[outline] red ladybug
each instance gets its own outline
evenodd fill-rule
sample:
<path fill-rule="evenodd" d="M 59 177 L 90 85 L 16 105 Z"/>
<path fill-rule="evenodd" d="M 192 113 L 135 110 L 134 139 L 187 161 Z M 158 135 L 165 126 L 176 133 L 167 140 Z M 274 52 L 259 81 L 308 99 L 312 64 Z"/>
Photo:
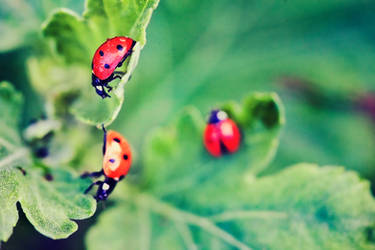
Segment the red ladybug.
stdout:
<path fill-rule="evenodd" d="M 81 177 L 92 177 L 97 178 L 103 175 L 105 176 L 105 181 L 97 181 L 91 184 L 85 191 L 85 193 L 89 192 L 95 184 L 99 186 L 95 197 L 98 200 L 106 200 L 117 184 L 121 180 L 125 177 L 130 169 L 132 160 L 132 155 L 130 146 L 126 140 L 122 135 L 115 131 L 111 130 L 107 132 L 103 126 L 104 135 L 103 154 L 104 155 L 103 162 L 102 170 L 97 172 L 88 173 L 84 173 Z"/>
<path fill-rule="evenodd" d="M 239 147 L 241 138 L 240 130 L 236 124 L 233 120 L 229 119 L 227 113 L 221 110 L 212 110 L 211 114 L 204 132 L 204 144 L 208 152 L 215 157 L 219 157 L 223 154 L 228 153 L 233 153 L 237 151 Z"/>
<path fill-rule="evenodd" d="M 92 62 L 92 86 L 96 89 L 96 93 L 103 98 L 110 97 L 104 88 L 107 88 L 109 93 L 113 89 L 107 84 L 111 81 L 117 78 L 121 79 L 121 76 L 124 75 L 124 72 L 115 71 L 116 68 L 122 66 L 122 64 L 125 60 L 132 52 L 136 42 L 133 39 L 123 36 L 108 39 L 97 49 L 94 55 Z"/>

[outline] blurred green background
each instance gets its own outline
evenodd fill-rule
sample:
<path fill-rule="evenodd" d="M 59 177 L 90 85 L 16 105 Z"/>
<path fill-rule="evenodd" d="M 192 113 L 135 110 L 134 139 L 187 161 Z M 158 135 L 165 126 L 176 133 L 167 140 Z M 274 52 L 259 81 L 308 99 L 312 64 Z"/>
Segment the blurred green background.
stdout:
<path fill-rule="evenodd" d="M 358 172 L 365 178 L 375 181 L 375 86 L 374 82 L 375 48 L 375 1 L 347 0 L 315 1 L 307 0 L 260 1 L 197 0 L 161 0 L 147 31 L 147 41 L 138 66 L 125 92 L 125 104 L 117 120 L 111 127 L 126 135 L 136 148 L 140 148 L 148 131 L 173 119 L 174 115 L 185 106 L 193 104 L 205 112 L 226 100 L 241 100 L 246 93 L 253 91 L 276 91 L 285 104 L 286 121 L 277 155 L 266 174 L 276 172 L 289 165 L 300 162 L 311 162 L 320 164 L 341 165 Z M 83 11 L 83 1 L 21 0 L 2 0 L 0 11 L 0 32 L 2 36 L 0 44 L 0 79 L 10 81 L 27 96 L 23 120 L 24 127 L 31 119 L 43 115 L 43 101 L 31 87 L 26 64 L 28 58 L 41 53 L 43 45 L 40 30 L 41 24 L 56 7 L 67 7 L 79 13 Z M 35 249 L 51 248 L 60 249 L 82 249 L 85 230 L 95 221 L 96 217 L 80 223 L 80 230 L 67 240 L 52 241 L 38 234 L 24 218 L 19 221 L 14 233 L 2 249 L 20 249 L 26 246 Z"/>

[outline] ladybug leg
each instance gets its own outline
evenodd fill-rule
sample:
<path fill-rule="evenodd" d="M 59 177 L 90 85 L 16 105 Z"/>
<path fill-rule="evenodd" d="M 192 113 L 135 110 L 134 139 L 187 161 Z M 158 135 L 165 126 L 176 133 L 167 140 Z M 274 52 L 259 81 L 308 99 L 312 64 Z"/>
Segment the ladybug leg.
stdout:
<path fill-rule="evenodd" d="M 85 178 L 89 177 L 98 178 L 104 174 L 103 171 L 103 170 L 95 172 L 88 173 L 90 172 L 84 172 L 81 176 L 81 178 Z"/>
<path fill-rule="evenodd" d="M 107 97 L 112 97 L 105 91 L 104 87 L 105 87 L 103 84 L 103 89 L 101 97 L 103 98 L 103 99 Z"/>
<path fill-rule="evenodd" d="M 123 76 L 125 75 L 125 72 L 119 71 L 114 71 L 114 74 L 116 74 L 122 77 Z"/>
<path fill-rule="evenodd" d="M 97 191 L 97 193 L 95 197 L 94 198 L 98 201 L 102 200 L 106 200 L 111 193 L 114 189 L 117 184 L 117 181 L 112 178 L 110 178 L 106 177 L 104 181 L 99 184 L 100 185 Z"/>
<path fill-rule="evenodd" d="M 104 182 L 102 181 L 97 181 L 91 184 L 90 185 L 84 192 L 84 194 L 86 194 L 94 187 L 92 186 L 99 185 L 100 185 Z"/>
<path fill-rule="evenodd" d="M 118 75 L 116 75 L 113 77 L 113 81 L 115 79 L 122 79 L 122 77 Z"/>

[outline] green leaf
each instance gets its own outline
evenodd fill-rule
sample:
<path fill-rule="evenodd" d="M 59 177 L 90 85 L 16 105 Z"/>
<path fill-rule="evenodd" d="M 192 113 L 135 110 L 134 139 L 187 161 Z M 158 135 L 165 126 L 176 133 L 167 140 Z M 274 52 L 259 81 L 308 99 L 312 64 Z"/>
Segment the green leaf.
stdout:
<path fill-rule="evenodd" d="M 14 171 L 0 169 L 0 204 L 1 208 L 0 213 L 0 223 L 1 227 L 0 232 L 0 241 L 7 241 L 11 235 L 13 230 L 18 220 L 18 213 L 17 209 L 16 204 L 18 200 L 18 194 L 19 184 L 17 180 L 17 173 Z"/>
<path fill-rule="evenodd" d="M 80 98 L 73 105 L 71 109 L 72 114 L 74 114 L 78 120 L 89 124 L 93 124 L 99 127 L 103 124 L 107 126 L 113 122 L 116 118 L 122 107 L 124 100 L 124 86 L 128 81 L 138 62 L 140 51 L 139 47 L 135 44 L 135 50 L 132 55 L 129 61 L 127 69 L 127 73 L 123 76 L 116 89 L 112 93 L 110 98 L 102 99 L 98 97 L 95 92 L 90 85 L 86 85 L 86 90 Z"/>
<path fill-rule="evenodd" d="M 139 0 L 135 1 L 125 0 L 120 1 L 110 0 L 87 0 L 86 4 L 86 8 L 82 17 L 67 9 L 61 9 L 56 11 L 45 23 L 43 27 L 43 32 L 46 37 L 51 38 L 54 42 L 57 52 L 62 55 L 66 62 L 71 63 L 81 64 L 87 67 L 87 77 L 84 83 L 86 87 L 81 90 L 82 94 L 72 107 L 72 113 L 80 120 L 89 124 L 98 125 L 104 124 L 109 125 L 117 116 L 120 110 L 124 100 L 124 88 L 135 68 L 141 51 L 146 42 L 146 35 L 145 31 L 151 17 L 153 11 L 158 5 L 159 0 Z M 112 94 L 112 98 L 100 99 L 92 88 L 90 81 L 91 75 L 89 69 L 93 55 L 98 46 L 107 39 L 115 36 L 128 36 L 135 40 L 137 43 L 133 49 L 133 53 L 120 70 L 124 70 L 126 73 L 116 85 Z M 66 82 L 61 82 L 60 85 L 66 84 Z"/>
<path fill-rule="evenodd" d="M 104 241 L 110 249 L 121 249 L 125 246 L 139 248 L 145 244 L 157 249 L 165 249 L 164 245 L 158 247 L 157 242 L 162 238 L 169 239 L 174 249 L 210 249 L 214 247 L 222 249 L 231 249 L 230 247 L 246 249 L 371 249 L 375 246 L 367 242 L 367 230 L 372 224 L 375 218 L 375 202 L 369 190 L 369 183 L 360 179 L 354 172 L 349 172 L 340 167 L 319 167 L 313 164 L 300 164 L 288 168 L 277 174 L 250 180 L 245 176 L 238 177 L 235 187 L 228 190 L 216 187 L 216 194 L 205 193 L 205 202 L 201 204 L 201 212 L 197 212 L 189 206 L 190 202 L 175 204 L 158 199 L 136 189 L 129 188 L 123 191 L 129 194 L 124 198 L 120 198 L 116 207 L 105 211 L 98 222 L 89 232 L 86 238 L 86 244 L 89 250 L 102 249 Z"/>
<path fill-rule="evenodd" d="M 190 189 L 196 184 L 203 181 L 209 185 L 227 175 L 242 175 L 244 171 L 249 171 L 254 174 L 261 173 L 273 157 L 277 148 L 280 129 L 284 123 L 284 115 L 281 103 L 277 95 L 272 93 L 256 93 L 245 98 L 242 106 L 235 103 L 223 104 L 223 109 L 227 111 L 229 116 L 238 123 L 243 135 L 241 148 L 235 154 L 217 159 L 208 154 L 203 146 L 202 138 L 205 122 L 197 110 L 192 108 L 188 109 L 169 127 L 155 131 L 146 144 L 145 153 L 143 183 L 158 196 L 163 196 L 178 192 L 190 193 Z"/>
<path fill-rule="evenodd" d="M 32 172 L 25 178 L 21 179 L 22 185 L 19 199 L 23 210 L 31 224 L 42 234 L 51 238 L 56 239 L 66 238 L 78 229 L 77 224 L 70 219 L 76 220 L 88 218 L 94 214 L 96 206 L 96 202 L 92 197 L 82 194 L 91 182 L 88 180 L 81 180 L 64 169 L 60 169 L 50 172 L 54 179 L 50 181 L 45 180 L 41 174 Z"/>
<path fill-rule="evenodd" d="M 22 96 L 16 91 L 12 85 L 6 82 L 0 82 L 0 111 L 1 115 L 0 122 L 2 128 L 0 132 L 0 204 L 2 208 L 0 214 L 0 241 L 7 241 L 11 234 L 14 227 L 18 220 L 18 214 L 16 203 L 20 202 L 22 208 L 26 216 L 33 226 L 41 233 L 51 238 L 57 239 L 67 237 L 77 230 L 77 224 L 70 219 L 83 219 L 92 216 L 96 208 L 96 202 L 92 197 L 84 195 L 83 192 L 90 183 L 90 180 L 83 180 L 75 176 L 67 170 L 62 169 L 53 169 L 48 172 L 52 177 L 52 181 L 47 181 L 45 177 L 45 172 L 41 170 L 38 163 L 34 161 L 29 151 L 21 142 L 20 133 L 17 128 L 18 126 L 23 100 Z"/>
<path fill-rule="evenodd" d="M 224 227 L 230 226 L 235 227 L 244 232 L 243 239 L 255 248 L 293 249 L 349 249 L 375 247 L 367 242 L 367 230 L 373 223 L 375 216 L 375 202 L 370 192 L 369 183 L 360 179 L 355 172 L 346 171 L 341 167 L 319 167 L 313 164 L 298 164 L 272 176 L 264 177 L 250 181 L 246 181 L 221 196 L 206 196 L 213 199 L 206 199 L 212 208 L 219 210 L 230 206 L 230 210 L 210 218 Z M 241 192 L 235 191 L 243 189 L 247 192 Z"/>
<path fill-rule="evenodd" d="M 47 0 L 39 1 L 41 0 L 27 0 L 29 1 L 21 0 L 16 1 L 10 0 L 3 0 L 0 12 L 0 32 L 3 37 L 0 41 L 0 52 L 4 52 L 17 49 L 21 47 L 29 47 L 39 43 L 39 39 L 40 25 L 50 11 L 62 5 L 76 9 L 77 5 L 81 1 L 67 0 L 63 1 Z"/>

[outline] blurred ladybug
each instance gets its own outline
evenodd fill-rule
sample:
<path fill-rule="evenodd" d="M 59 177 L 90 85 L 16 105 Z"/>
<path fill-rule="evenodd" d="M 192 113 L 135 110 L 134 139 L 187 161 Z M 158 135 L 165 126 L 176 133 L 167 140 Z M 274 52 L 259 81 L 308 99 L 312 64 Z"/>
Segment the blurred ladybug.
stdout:
<path fill-rule="evenodd" d="M 81 176 L 82 178 L 91 177 L 97 178 L 103 175 L 105 176 L 104 181 L 97 181 L 93 183 L 85 190 L 85 194 L 89 192 L 95 184 L 99 186 L 95 197 L 97 201 L 102 200 L 106 200 L 111 192 L 113 191 L 118 182 L 124 178 L 127 174 L 130 169 L 131 165 L 132 157 L 131 150 L 130 146 L 126 140 L 122 135 L 115 131 L 111 130 L 107 132 L 103 126 L 104 135 L 103 152 L 104 157 L 103 162 L 102 170 L 97 172 L 85 173 Z"/>
<path fill-rule="evenodd" d="M 209 118 L 208 123 L 205 129 L 204 134 L 204 144 L 208 152 L 215 157 L 219 157 L 227 153 L 233 153 L 237 151 L 239 147 L 241 139 L 241 136 L 239 128 L 233 120 L 229 119 L 227 113 L 221 110 L 212 110 Z"/>
<path fill-rule="evenodd" d="M 133 39 L 124 36 L 114 37 L 115 38 L 108 39 L 97 49 L 94 55 L 92 62 L 92 85 L 95 89 L 97 94 L 103 98 L 110 97 L 110 96 L 105 89 L 106 87 L 109 93 L 112 89 L 108 84 L 108 83 L 117 78 L 121 79 L 125 72 L 114 71 L 117 67 L 121 67 L 123 63 L 129 55 L 133 52 L 133 48 L 136 43 Z"/>

